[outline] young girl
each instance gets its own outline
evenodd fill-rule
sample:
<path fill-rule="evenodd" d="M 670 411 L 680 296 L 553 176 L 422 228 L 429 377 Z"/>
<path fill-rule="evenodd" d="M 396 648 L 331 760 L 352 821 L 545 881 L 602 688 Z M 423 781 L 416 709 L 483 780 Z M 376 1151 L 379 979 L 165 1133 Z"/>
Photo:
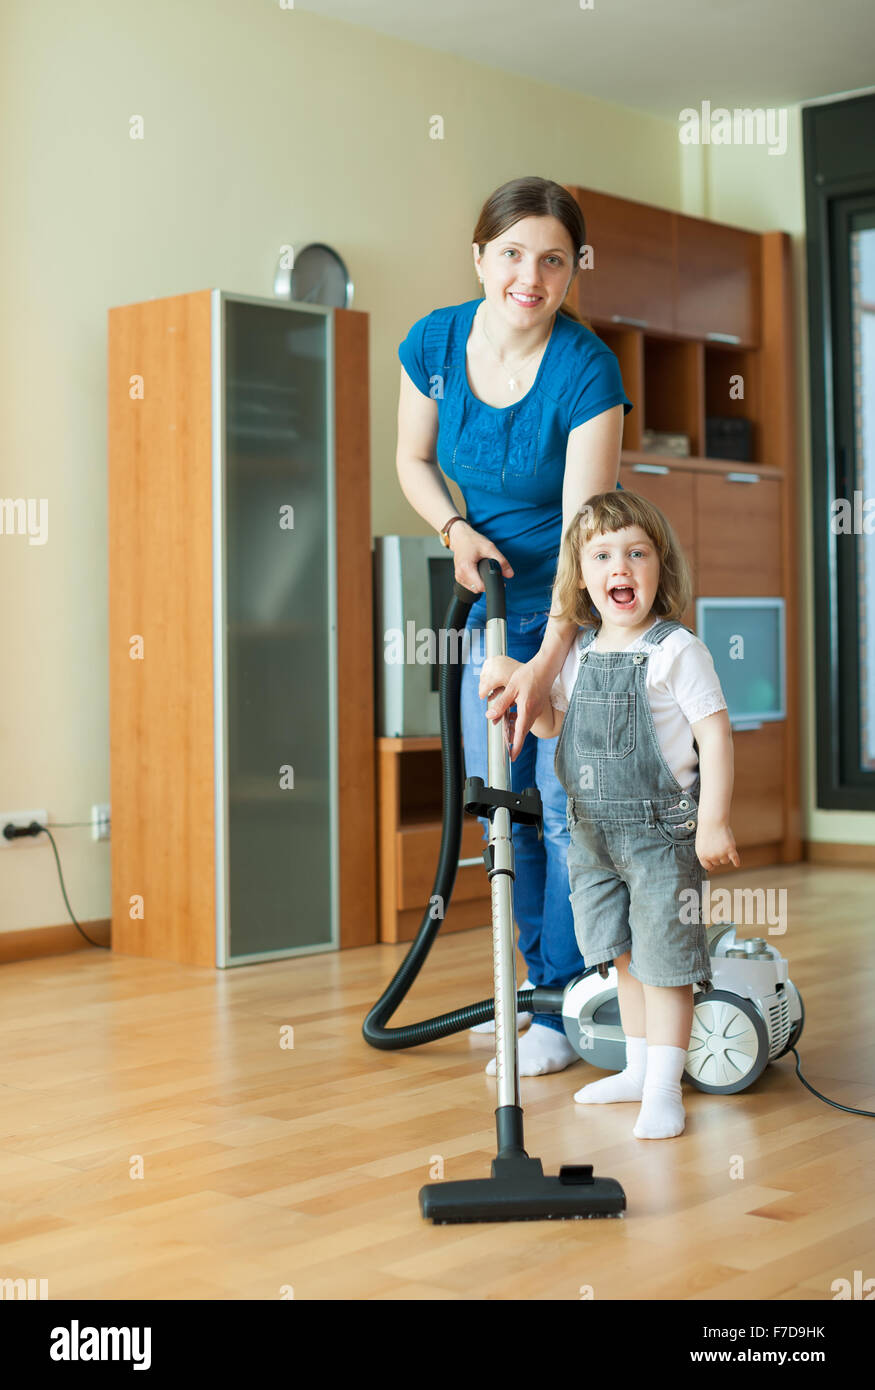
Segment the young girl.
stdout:
<path fill-rule="evenodd" d="M 732 742 L 726 705 L 708 648 L 679 620 L 693 594 L 688 567 L 668 520 L 648 500 L 627 490 L 591 496 L 566 530 L 560 553 L 556 591 L 557 616 L 578 622 L 581 631 L 552 690 L 550 708 L 531 727 L 538 738 L 559 737 L 554 768 L 566 792 L 570 843 L 568 863 L 575 934 L 587 966 L 613 961 L 617 969 L 620 1016 L 626 1039 L 626 1069 L 585 1086 L 574 1097 L 578 1103 L 642 1102 L 633 1133 L 638 1139 L 668 1138 L 683 1132 L 685 1117 L 680 1090 L 693 1019 L 693 984 L 711 980 L 705 925 L 700 921 L 703 871 L 740 860 L 728 819 L 733 779 Z M 505 657 L 486 660 L 481 675 L 481 697 L 504 685 L 516 663 Z"/>

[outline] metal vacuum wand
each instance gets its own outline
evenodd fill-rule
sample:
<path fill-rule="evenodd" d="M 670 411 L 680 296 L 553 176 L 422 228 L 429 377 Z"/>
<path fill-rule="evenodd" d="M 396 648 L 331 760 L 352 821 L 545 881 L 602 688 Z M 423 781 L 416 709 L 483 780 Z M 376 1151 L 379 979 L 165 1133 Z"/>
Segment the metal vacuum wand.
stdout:
<path fill-rule="evenodd" d="M 510 809 L 498 806 L 491 819 L 488 843 L 490 848 L 497 1094 L 498 1107 L 520 1106 L 520 1086 L 517 1035 L 517 989 L 514 941 L 513 905 L 514 855 Z M 503 719 L 488 721 L 488 775 L 490 788 L 506 792 L 511 790 L 511 767 Z M 506 617 L 489 618 L 486 625 L 486 658 L 507 655 Z"/>

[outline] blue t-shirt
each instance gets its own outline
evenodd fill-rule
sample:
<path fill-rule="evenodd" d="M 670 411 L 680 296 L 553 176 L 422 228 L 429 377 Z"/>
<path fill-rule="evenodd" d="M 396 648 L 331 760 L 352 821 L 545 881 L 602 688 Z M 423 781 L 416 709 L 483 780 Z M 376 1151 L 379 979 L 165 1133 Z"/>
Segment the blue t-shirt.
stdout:
<path fill-rule="evenodd" d="M 516 614 L 548 611 L 561 540 L 562 522 L 562 492 L 568 436 L 573 428 L 622 403 L 625 415 L 633 406 L 625 395 L 617 356 L 589 329 L 558 312 L 533 385 L 519 401 L 505 408 L 492 407 L 475 397 L 466 378 L 466 346 L 480 298 L 460 304 L 438 309 L 417 321 L 397 350 L 401 362 L 417 389 L 437 402 L 439 424 L 436 449 L 437 462 L 445 474 L 458 484 L 464 498 L 469 523 L 499 549 L 514 569 L 514 578 L 506 582 L 507 610 Z"/>

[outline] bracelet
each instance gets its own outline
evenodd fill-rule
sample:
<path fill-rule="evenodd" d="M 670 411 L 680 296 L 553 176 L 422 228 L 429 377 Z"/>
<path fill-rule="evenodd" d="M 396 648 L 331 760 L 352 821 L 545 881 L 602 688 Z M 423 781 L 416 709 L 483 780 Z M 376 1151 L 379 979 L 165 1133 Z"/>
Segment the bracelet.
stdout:
<path fill-rule="evenodd" d="M 457 514 L 452 516 L 439 533 L 445 547 L 449 548 L 450 544 L 449 535 L 450 529 L 455 522 L 459 520 L 466 520 L 461 516 Z"/>

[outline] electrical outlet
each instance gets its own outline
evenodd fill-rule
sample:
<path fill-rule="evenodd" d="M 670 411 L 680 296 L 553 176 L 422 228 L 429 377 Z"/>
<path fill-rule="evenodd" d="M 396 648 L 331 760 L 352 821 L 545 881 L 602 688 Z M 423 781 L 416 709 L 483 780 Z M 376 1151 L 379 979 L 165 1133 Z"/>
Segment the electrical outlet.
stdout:
<path fill-rule="evenodd" d="M 111 809 L 109 804 L 93 804 L 91 811 L 92 837 L 94 841 L 110 840 L 111 817 L 110 813 Z"/>
<path fill-rule="evenodd" d="M 33 820 L 44 825 L 48 823 L 48 811 L 44 808 L 34 810 L 5 812 L 0 812 L 0 848 L 23 848 L 50 847 L 50 842 L 47 835 L 43 834 L 33 837 L 28 836 L 7 840 L 2 833 L 3 829 L 8 823 L 12 823 L 18 828 L 26 828 Z"/>

